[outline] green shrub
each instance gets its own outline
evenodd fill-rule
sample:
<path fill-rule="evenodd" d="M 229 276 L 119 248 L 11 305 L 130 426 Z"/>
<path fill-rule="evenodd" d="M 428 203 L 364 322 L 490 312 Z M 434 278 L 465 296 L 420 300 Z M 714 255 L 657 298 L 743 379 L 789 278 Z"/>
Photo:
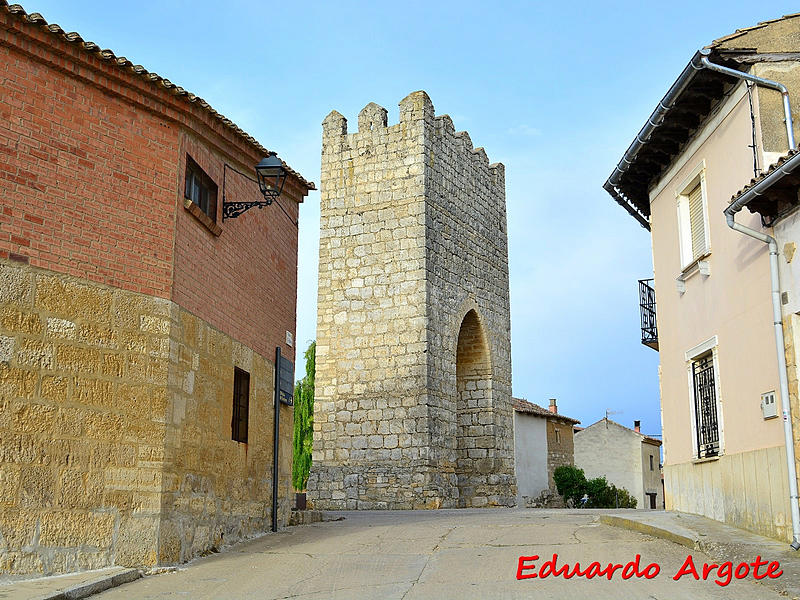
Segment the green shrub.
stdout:
<path fill-rule="evenodd" d="M 628 508 L 635 509 L 639 501 L 629 493 L 627 489 L 623 488 L 616 488 L 612 483 L 611 487 L 617 495 L 618 504 L 616 505 L 620 508 Z"/>
<path fill-rule="evenodd" d="M 636 508 L 637 500 L 624 488 L 618 488 L 613 484 L 609 484 L 604 476 L 587 480 L 583 470 L 573 466 L 565 465 L 555 469 L 553 475 L 558 493 L 564 498 L 565 502 L 571 499 L 576 507 L 581 507 L 581 498 L 585 495 L 589 496 L 585 506 L 593 508 Z"/>
<path fill-rule="evenodd" d="M 586 491 L 587 481 L 583 470 L 570 465 L 564 465 L 554 469 L 553 476 L 556 486 L 558 492 L 565 500 L 572 499 L 576 506 L 578 506 L 581 498 Z"/>

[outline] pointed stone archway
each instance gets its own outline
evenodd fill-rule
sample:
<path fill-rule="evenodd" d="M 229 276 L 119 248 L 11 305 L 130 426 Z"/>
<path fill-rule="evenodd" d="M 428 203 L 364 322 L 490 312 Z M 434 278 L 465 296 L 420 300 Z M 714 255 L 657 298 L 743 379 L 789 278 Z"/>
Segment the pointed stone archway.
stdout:
<path fill-rule="evenodd" d="M 476 310 L 470 309 L 463 319 L 458 336 L 456 355 L 456 420 L 457 424 L 456 441 L 456 472 L 459 495 L 458 507 L 467 507 L 486 504 L 483 500 L 477 500 L 475 495 L 480 495 L 479 482 L 475 477 L 478 473 L 486 471 L 493 453 L 494 441 L 492 399 L 492 369 L 490 349 L 482 322 Z"/>

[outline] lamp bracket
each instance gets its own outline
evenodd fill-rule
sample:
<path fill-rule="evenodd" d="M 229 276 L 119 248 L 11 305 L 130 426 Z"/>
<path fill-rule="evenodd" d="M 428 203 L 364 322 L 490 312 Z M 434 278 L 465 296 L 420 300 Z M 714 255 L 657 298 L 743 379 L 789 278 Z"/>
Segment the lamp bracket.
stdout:
<path fill-rule="evenodd" d="M 227 219 L 235 218 L 242 214 L 251 208 L 257 207 L 260 209 L 266 206 L 270 206 L 280 194 L 282 190 L 272 189 L 268 189 L 263 192 L 264 200 L 244 202 L 226 202 L 226 180 L 227 170 L 229 169 L 258 185 L 258 180 L 224 162 L 223 173 L 223 182 L 222 191 L 223 207 L 223 221 Z"/>
<path fill-rule="evenodd" d="M 259 209 L 266 206 L 270 206 L 273 202 L 273 198 L 270 198 L 263 201 L 243 202 L 225 202 L 223 199 L 223 220 L 237 217 L 251 208 L 258 207 Z"/>

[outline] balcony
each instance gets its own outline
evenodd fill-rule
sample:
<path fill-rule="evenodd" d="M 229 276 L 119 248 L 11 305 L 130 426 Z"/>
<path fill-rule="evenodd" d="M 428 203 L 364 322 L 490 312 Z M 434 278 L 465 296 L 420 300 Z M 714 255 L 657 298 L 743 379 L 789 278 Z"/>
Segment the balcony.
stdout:
<path fill-rule="evenodd" d="M 656 301 L 655 290 L 653 286 L 653 279 L 639 280 L 639 291 L 640 305 L 642 344 L 659 351 L 656 317 Z"/>

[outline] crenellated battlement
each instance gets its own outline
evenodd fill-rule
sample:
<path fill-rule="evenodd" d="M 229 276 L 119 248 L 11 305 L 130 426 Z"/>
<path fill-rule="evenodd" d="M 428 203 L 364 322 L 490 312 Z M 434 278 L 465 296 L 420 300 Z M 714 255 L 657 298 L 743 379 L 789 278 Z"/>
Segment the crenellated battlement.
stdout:
<path fill-rule="evenodd" d="M 472 177 L 483 181 L 489 186 L 504 186 L 504 166 L 500 163 L 491 163 L 483 147 L 474 147 L 470 134 L 465 131 L 456 131 L 451 117 L 447 114 L 435 115 L 434 105 L 425 91 L 417 91 L 411 93 L 399 102 L 399 123 L 388 125 L 388 110 L 375 102 L 368 103 L 357 115 L 357 132 L 348 132 L 347 119 L 335 109 L 323 120 L 323 156 L 328 156 L 332 163 L 363 154 L 368 147 L 372 161 L 379 161 L 383 153 L 402 152 L 410 155 L 422 153 L 426 147 L 432 152 L 431 165 L 437 160 L 446 160 L 452 163 L 472 164 Z M 397 143 L 401 144 L 399 151 Z"/>
<path fill-rule="evenodd" d="M 432 119 L 434 115 L 434 107 L 426 92 L 418 91 L 410 94 L 399 102 L 399 122 L 393 126 L 388 126 L 388 110 L 374 102 L 369 103 L 359 112 L 357 122 L 358 127 L 357 132 L 349 133 L 347 126 L 347 119 L 336 110 L 331 111 L 322 122 L 324 136 L 342 136 L 374 133 L 383 128 L 392 129 L 416 121 L 423 121 Z"/>
<path fill-rule="evenodd" d="M 364 132 L 371 131 L 379 127 L 387 127 L 388 111 L 374 102 L 369 102 L 360 112 L 358 116 L 358 128 L 359 132 Z"/>

